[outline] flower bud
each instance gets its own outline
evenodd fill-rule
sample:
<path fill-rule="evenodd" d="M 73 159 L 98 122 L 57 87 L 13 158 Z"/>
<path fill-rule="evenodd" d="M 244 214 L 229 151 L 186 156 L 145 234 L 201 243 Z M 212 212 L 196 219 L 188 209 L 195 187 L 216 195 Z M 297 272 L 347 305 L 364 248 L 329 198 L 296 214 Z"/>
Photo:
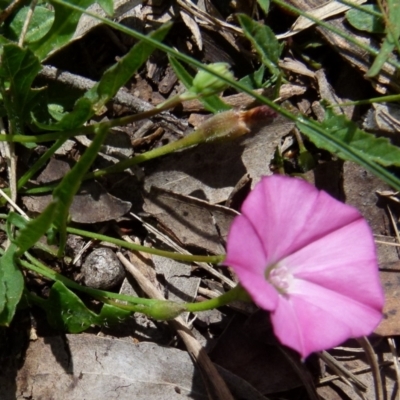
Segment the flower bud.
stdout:
<path fill-rule="evenodd" d="M 196 132 L 202 134 L 205 141 L 224 140 L 234 139 L 250 132 L 252 127 L 259 124 L 263 124 L 266 125 L 271 123 L 273 119 L 277 117 L 276 112 L 266 106 L 261 106 L 245 111 L 231 110 L 217 114 L 207 120 L 199 126 Z"/>
<path fill-rule="evenodd" d="M 215 76 L 204 70 L 200 70 L 193 79 L 192 86 L 189 90 L 189 92 L 194 93 L 198 95 L 206 96 L 221 92 L 227 87 L 226 83 Z M 234 76 L 230 70 L 229 64 L 221 62 L 217 63 L 211 64 L 207 66 L 215 72 L 218 73 L 228 79 L 234 80 Z"/>

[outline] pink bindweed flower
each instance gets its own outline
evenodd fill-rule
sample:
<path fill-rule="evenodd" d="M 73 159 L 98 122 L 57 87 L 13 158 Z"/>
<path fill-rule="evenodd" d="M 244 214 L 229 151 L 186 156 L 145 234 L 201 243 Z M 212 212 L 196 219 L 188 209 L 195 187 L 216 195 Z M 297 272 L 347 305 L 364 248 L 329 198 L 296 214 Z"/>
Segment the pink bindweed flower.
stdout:
<path fill-rule="evenodd" d="M 234 269 L 242 286 L 258 306 L 270 312 L 275 334 L 282 343 L 298 351 L 304 359 L 312 352 L 335 347 L 349 338 L 368 335 L 376 328 L 382 317 L 384 297 L 379 278 L 375 248 L 372 233 L 366 221 L 356 209 L 340 202 L 306 182 L 299 179 L 275 175 L 262 178 L 244 202 L 241 215 L 234 219 L 228 236 L 226 264 Z"/>

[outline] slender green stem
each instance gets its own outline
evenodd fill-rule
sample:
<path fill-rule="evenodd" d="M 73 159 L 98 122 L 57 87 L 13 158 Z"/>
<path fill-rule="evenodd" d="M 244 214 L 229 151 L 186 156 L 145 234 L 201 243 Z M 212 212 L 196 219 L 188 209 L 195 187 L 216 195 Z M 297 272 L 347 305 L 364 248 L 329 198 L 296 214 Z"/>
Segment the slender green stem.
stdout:
<path fill-rule="evenodd" d="M 202 135 L 198 131 L 194 131 L 188 135 L 174 142 L 169 143 L 163 146 L 125 160 L 119 162 L 109 167 L 92 172 L 86 175 L 84 179 L 98 178 L 106 174 L 120 172 L 124 171 L 126 169 L 143 162 L 168 154 L 181 149 L 197 145 L 203 141 Z"/>
<path fill-rule="evenodd" d="M 61 132 L 53 132 L 51 133 L 35 135 L 26 135 L 16 134 L 11 137 L 4 135 L 6 137 L 0 136 L 0 141 L 12 142 L 21 143 L 37 143 L 50 142 L 59 139 Z M 84 127 L 79 130 L 75 130 L 66 132 L 64 132 L 66 136 L 71 137 L 76 136 L 82 134 L 82 130 L 86 130 L 87 127 Z M 89 129 L 88 128 L 88 132 L 84 134 L 93 134 L 95 133 L 93 128 Z"/>
<path fill-rule="evenodd" d="M 19 264 L 25 268 L 33 271 L 51 280 L 62 282 L 66 286 L 72 289 L 88 294 L 97 299 L 111 298 L 128 302 L 134 304 L 141 304 L 151 306 L 160 301 L 159 300 L 142 298 L 119 294 L 115 293 L 91 288 L 83 286 L 64 276 L 54 271 L 40 262 L 28 253 L 24 253 L 26 257 L 30 262 L 20 259 L 18 260 Z"/>
<path fill-rule="evenodd" d="M 396 102 L 400 101 L 400 94 L 397 94 L 393 95 L 381 96 L 379 97 L 362 100 L 352 101 L 334 104 L 328 106 L 329 108 L 346 106 L 357 105 L 371 104 L 375 103 L 392 102 Z"/>
<path fill-rule="evenodd" d="M 379 18 L 382 18 L 382 13 L 373 10 L 362 5 L 357 4 L 353 1 L 339 0 L 337 0 L 338 2 L 348 6 L 353 9 L 356 9 L 370 15 L 375 16 Z"/>
<path fill-rule="evenodd" d="M 196 303 L 186 303 L 182 305 L 187 311 L 194 312 L 199 312 L 217 308 L 221 307 L 230 303 L 233 301 L 238 300 L 247 301 L 251 301 L 250 297 L 244 289 L 239 285 L 238 285 L 227 292 L 215 298 L 200 302 Z"/>
<path fill-rule="evenodd" d="M 86 287 L 78 284 L 72 280 L 54 271 L 43 264 L 29 253 L 24 253 L 29 262 L 21 259 L 18 261 L 20 265 L 45 277 L 54 281 L 58 281 L 70 288 L 90 295 L 94 298 L 106 303 L 128 311 L 139 312 L 152 316 L 156 314 L 161 317 L 165 314 L 168 315 L 170 310 L 175 317 L 177 309 L 179 313 L 184 311 L 195 312 L 200 312 L 220 307 L 228 304 L 235 300 L 252 301 L 243 288 L 239 285 L 218 297 L 198 303 L 177 303 L 166 300 L 149 299 L 134 297 Z M 122 304 L 113 300 L 123 300 L 129 304 Z M 44 300 L 39 298 L 37 302 L 40 306 Z"/>
<path fill-rule="evenodd" d="M 187 262 L 203 262 L 216 264 L 222 262 L 226 255 L 207 256 L 193 255 L 181 254 L 173 252 L 161 250 L 139 245 L 133 243 L 129 243 L 123 240 L 79 229 L 70 227 L 68 227 L 67 232 L 96 240 L 109 242 L 117 245 L 124 248 L 134 251 L 138 251 L 160 256 L 173 259 L 178 261 Z"/>

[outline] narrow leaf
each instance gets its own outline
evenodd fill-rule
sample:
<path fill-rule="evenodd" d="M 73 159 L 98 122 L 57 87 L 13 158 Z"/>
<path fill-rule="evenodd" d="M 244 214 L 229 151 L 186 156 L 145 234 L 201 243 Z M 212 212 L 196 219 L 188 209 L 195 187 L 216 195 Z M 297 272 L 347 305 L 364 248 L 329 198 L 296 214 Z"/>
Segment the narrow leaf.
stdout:
<path fill-rule="evenodd" d="M 109 17 L 113 17 L 112 16 L 114 12 L 114 4 L 113 0 L 98 0 L 97 2 L 102 8 Z"/>
<path fill-rule="evenodd" d="M 108 131 L 104 128 L 98 131 L 92 143 L 74 166 L 65 176 L 58 186 L 53 192 L 53 197 L 57 204 L 56 212 L 55 216 L 54 223 L 60 234 L 60 240 L 59 255 L 61 256 L 64 250 L 66 239 L 66 229 L 69 213 L 69 209 L 73 200 L 73 198 L 79 189 L 83 178 L 96 158 L 101 146 L 107 135 Z"/>
<path fill-rule="evenodd" d="M 24 281 L 22 273 L 16 264 L 15 260 L 17 247 L 15 245 L 11 245 L 1 257 L 0 260 L 0 326 L 9 326 L 14 316 L 18 304 L 22 296 L 24 285 Z"/>
<path fill-rule="evenodd" d="M 57 329 L 74 333 L 82 332 L 92 325 L 96 324 L 100 324 L 101 320 L 98 315 L 88 309 L 81 299 L 70 290 L 61 282 L 56 282 L 52 286 L 48 300 L 40 305 L 46 309 L 47 318 L 50 324 Z"/>
<path fill-rule="evenodd" d="M 252 90 L 262 88 L 263 86 L 263 79 L 265 72 L 265 66 L 261 65 L 259 69 L 250 74 L 243 77 L 239 82 L 247 87 Z"/>
<path fill-rule="evenodd" d="M 112 306 L 114 305 L 104 304 L 99 315 L 100 320 L 101 318 L 101 323 L 106 326 L 111 326 L 121 322 L 131 315 L 133 315 L 131 311 L 124 310 L 118 307 Z"/>
<path fill-rule="evenodd" d="M 271 74 L 278 76 L 281 74 L 278 65 L 279 58 L 283 48 L 283 45 L 279 44 L 272 30 L 267 26 L 256 22 L 244 14 L 239 14 L 238 19 L 246 37 L 250 40 L 265 66 L 270 70 Z"/>
<path fill-rule="evenodd" d="M 270 0 L 257 0 L 257 2 L 258 4 L 265 14 L 268 14 L 270 5 Z"/>
<path fill-rule="evenodd" d="M 39 240 L 50 228 L 55 218 L 58 205 L 56 201 L 53 200 L 40 215 L 36 218 L 26 223 L 26 226 L 20 229 L 19 233 L 14 243 L 18 246 L 18 255 L 22 254 L 36 244 Z"/>
<path fill-rule="evenodd" d="M 14 44 L 7 44 L 3 46 L 2 62 L 0 66 L 0 77 L 9 82 L 9 87 L 7 91 L 8 96 L 7 101 L 11 104 L 10 111 L 14 114 L 8 117 L 16 121 L 16 125 L 17 132 L 22 133 L 24 123 L 30 119 L 30 111 L 36 104 L 37 97 L 39 92 L 31 89 L 32 83 L 41 68 L 40 62 L 34 54 L 28 49 L 23 49 Z"/>
<path fill-rule="evenodd" d="M 381 46 L 380 52 L 367 72 L 365 77 L 373 77 L 377 75 L 382 68 L 382 67 L 391 55 L 396 46 L 398 51 L 400 51 L 399 47 L 400 25 L 399 23 L 400 19 L 400 2 L 397 0 L 388 0 L 387 3 L 389 11 L 387 15 L 389 20 L 386 29 L 386 36 Z"/>
<path fill-rule="evenodd" d="M 61 330 L 73 333 L 78 333 L 83 331 L 94 325 L 103 325 L 110 326 L 122 321 L 132 314 L 132 312 L 120 309 L 120 308 L 105 304 L 102 308 L 100 314 L 97 314 L 87 308 L 80 298 L 62 283 L 58 281 L 52 286 L 48 300 L 38 304 L 45 309 L 49 323 L 55 328 Z"/>
<path fill-rule="evenodd" d="M 400 148 L 391 144 L 387 138 L 379 138 L 358 128 L 354 122 L 347 120 L 345 116 L 341 115 L 335 115 L 331 109 L 326 109 L 325 119 L 322 124 L 322 128 L 328 133 L 334 136 L 344 144 L 350 146 L 361 154 L 365 158 L 384 166 L 400 166 Z M 337 151 L 335 146 L 331 145 L 327 141 L 316 135 L 313 130 L 299 121 L 296 126 L 306 135 L 319 147 L 336 154 L 340 157 L 344 159 L 350 160 L 343 152 Z"/>
<path fill-rule="evenodd" d="M 92 102 L 94 110 L 98 110 L 106 104 L 117 92 L 136 72 L 141 65 L 146 62 L 150 55 L 154 51 L 155 47 L 144 42 L 140 41 L 124 56 L 113 66 L 104 73 L 98 84 L 97 84 L 85 94 L 85 98 L 87 98 Z M 150 33 L 149 37 L 156 41 L 161 42 L 169 31 L 172 25 L 170 24 L 165 24 L 158 29 Z"/>

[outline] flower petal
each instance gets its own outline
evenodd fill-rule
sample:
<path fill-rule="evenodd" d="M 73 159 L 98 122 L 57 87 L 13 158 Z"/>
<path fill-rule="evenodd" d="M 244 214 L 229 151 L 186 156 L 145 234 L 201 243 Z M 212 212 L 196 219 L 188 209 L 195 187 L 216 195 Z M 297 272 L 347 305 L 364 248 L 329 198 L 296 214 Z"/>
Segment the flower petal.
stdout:
<path fill-rule="evenodd" d="M 355 209 L 336 200 L 303 180 L 281 176 L 275 175 L 262 178 L 242 205 L 242 213 L 250 220 L 262 241 L 268 260 L 268 264 L 272 264 L 312 242 L 360 218 L 359 212 Z"/>
<path fill-rule="evenodd" d="M 286 266 L 296 279 L 305 280 L 341 294 L 358 302 L 382 312 L 384 301 L 384 296 L 379 277 L 375 248 L 371 231 L 365 220 L 360 218 L 352 223 L 317 240 L 281 261 L 280 265 Z M 290 287 L 289 291 L 291 295 L 302 295 Z"/>
<path fill-rule="evenodd" d="M 298 351 L 304 358 L 313 352 L 335 347 L 350 337 L 358 337 L 369 334 L 376 328 L 382 317 L 381 312 L 364 304 L 359 303 L 340 294 L 306 281 L 296 280 L 296 291 L 302 294 L 289 295 L 288 297 L 280 296 L 277 308 L 271 315 L 274 331 L 276 335 L 282 343 Z"/>
<path fill-rule="evenodd" d="M 241 284 L 251 296 L 256 304 L 267 310 L 274 310 L 278 299 L 278 295 L 276 291 L 265 279 L 266 259 L 262 243 L 252 225 L 245 216 L 239 216 L 234 219 L 229 232 L 227 243 L 227 256 L 223 263 L 232 267 L 237 275 Z"/>

